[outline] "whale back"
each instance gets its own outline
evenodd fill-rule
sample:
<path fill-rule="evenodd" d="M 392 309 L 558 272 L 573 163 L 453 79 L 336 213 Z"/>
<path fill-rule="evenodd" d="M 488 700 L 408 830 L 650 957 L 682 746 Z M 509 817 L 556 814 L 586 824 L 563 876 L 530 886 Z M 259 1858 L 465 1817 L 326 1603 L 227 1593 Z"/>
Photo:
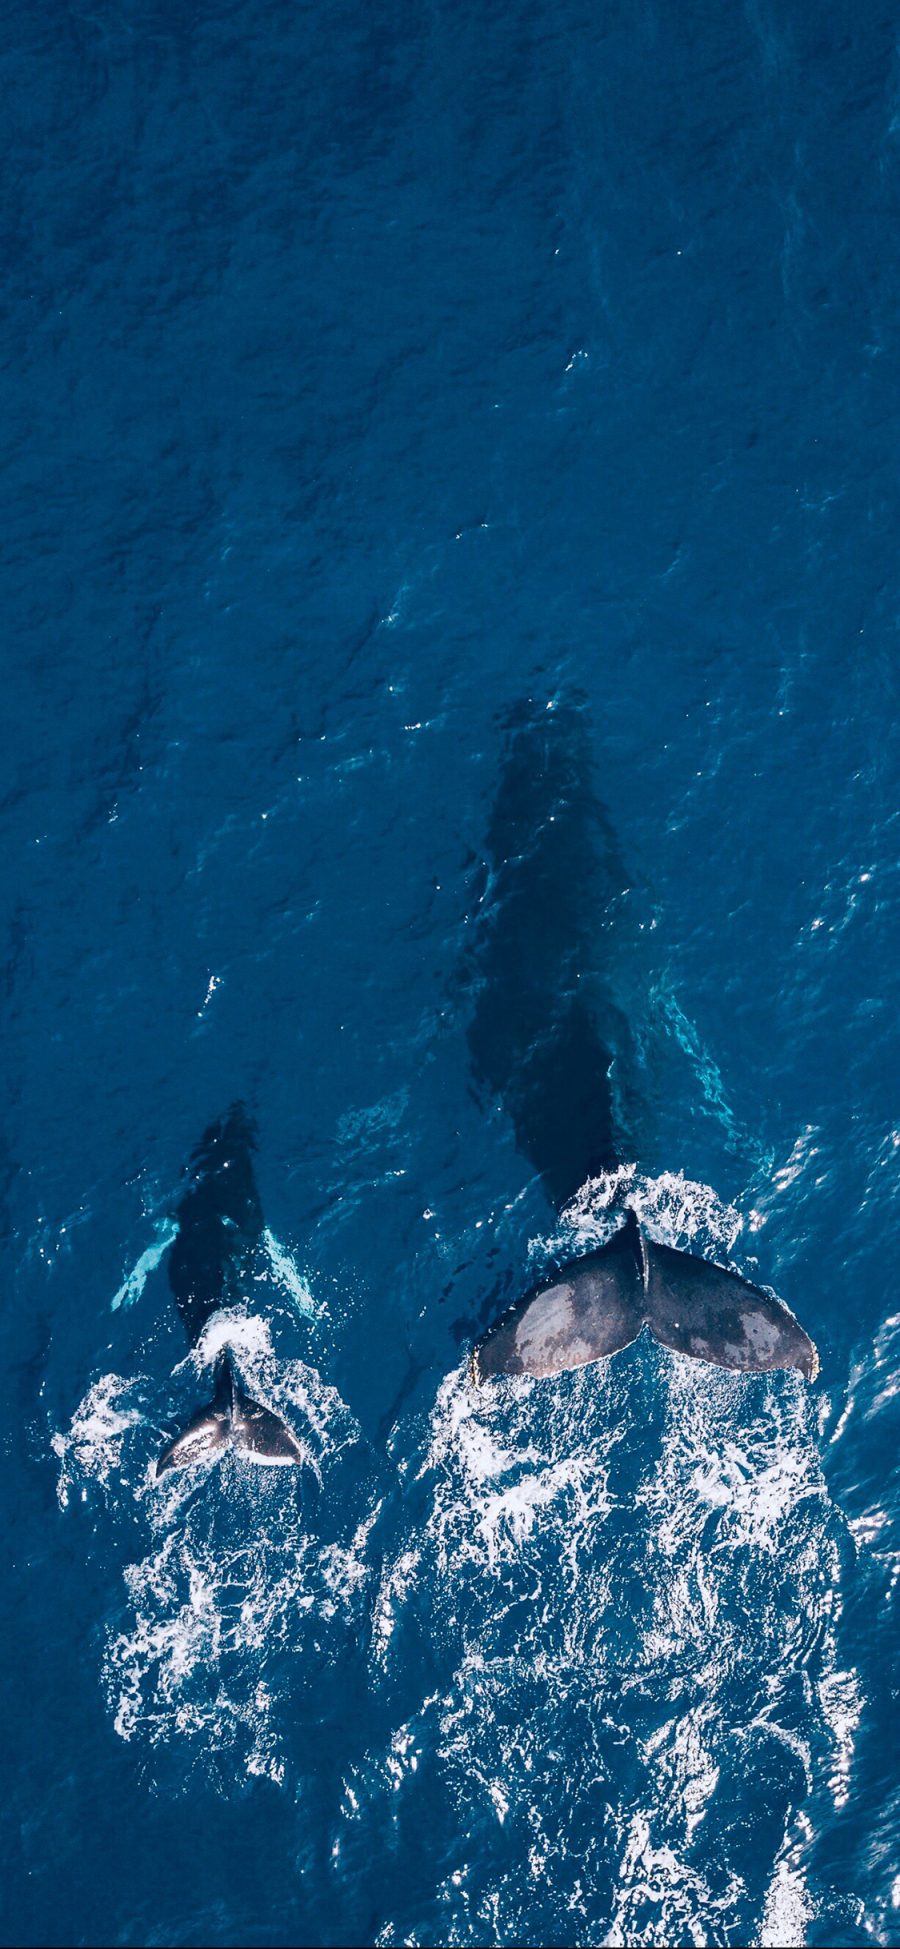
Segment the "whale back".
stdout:
<path fill-rule="evenodd" d="M 236 1103 L 205 1131 L 190 1160 L 187 1185 L 176 1210 L 178 1230 L 169 1254 L 168 1273 L 170 1286 L 189 1339 L 195 1344 L 210 1316 L 227 1301 L 228 1290 L 262 1231 L 262 1211 L 253 1171 L 254 1129 L 243 1105 Z"/>
<path fill-rule="evenodd" d="M 560 1208 L 591 1174 L 614 1167 L 626 1150 L 620 1093 L 612 1079 L 634 1072 L 627 1019 L 616 998 L 615 943 L 627 881 L 608 818 L 595 792 L 587 714 L 577 697 L 553 704 L 522 703 L 508 719 L 506 755 L 484 845 L 485 889 L 477 911 L 474 962 L 475 1004 L 468 1033 L 474 1080 L 482 1101 L 500 1103 L 512 1122 L 519 1151 L 539 1173 L 550 1200 Z"/>

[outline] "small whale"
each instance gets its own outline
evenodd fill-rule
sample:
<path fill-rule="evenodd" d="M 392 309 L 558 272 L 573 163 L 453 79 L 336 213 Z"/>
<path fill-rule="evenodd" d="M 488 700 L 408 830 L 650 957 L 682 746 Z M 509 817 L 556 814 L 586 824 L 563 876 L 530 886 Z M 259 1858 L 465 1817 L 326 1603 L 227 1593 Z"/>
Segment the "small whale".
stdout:
<path fill-rule="evenodd" d="M 176 1210 L 178 1231 L 171 1248 L 168 1267 L 170 1287 L 190 1341 L 195 1346 L 212 1316 L 238 1294 L 241 1274 L 247 1267 L 262 1230 L 262 1211 L 253 1171 L 254 1129 L 242 1104 L 238 1103 L 206 1130 L 190 1161 L 188 1185 Z M 156 1464 L 157 1476 L 170 1469 L 195 1465 L 230 1447 L 244 1459 L 262 1465 L 301 1464 L 305 1452 L 284 1420 L 251 1398 L 236 1371 L 230 1349 L 219 1355 L 214 1369 L 214 1396 L 167 1445 Z"/>
<path fill-rule="evenodd" d="M 590 742 L 583 700 L 573 697 L 542 707 L 528 700 L 508 719 L 506 756 L 486 844 L 489 898 L 483 898 L 474 963 L 475 1005 L 468 1033 L 475 1080 L 484 1101 L 501 1104 L 513 1124 L 518 1150 L 532 1163 L 557 1211 L 591 1177 L 614 1170 L 635 1151 L 634 1132 L 646 1125 L 636 1047 L 622 1002 L 628 883 L 608 816 L 593 789 Z M 602 1248 L 560 1266 L 553 1277 L 523 1296 L 478 1342 L 471 1360 L 474 1380 L 519 1374 L 550 1375 L 604 1358 L 630 1345 L 645 1327 L 665 1347 L 733 1371 L 793 1368 L 812 1381 L 818 1372 L 817 1349 L 786 1306 L 731 1270 L 649 1239 L 630 1208 L 622 1226 Z"/>

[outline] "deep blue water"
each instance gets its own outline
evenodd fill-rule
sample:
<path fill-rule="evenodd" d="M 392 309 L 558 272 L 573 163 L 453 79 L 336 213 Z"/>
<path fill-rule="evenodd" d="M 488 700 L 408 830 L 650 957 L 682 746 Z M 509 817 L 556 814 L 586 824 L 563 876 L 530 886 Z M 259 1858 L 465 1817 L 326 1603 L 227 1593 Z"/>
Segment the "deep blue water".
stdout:
<path fill-rule="evenodd" d="M 49 3 L 6 7 L 2 45 L 4 896 L 6 977 L 3 1514 L 3 1940 L 33 1943 L 900 1943 L 895 1635 L 899 1554 L 897 688 L 900 603 L 900 20 L 895 9 L 783 1 L 408 5 Z M 472 1087 L 468 955 L 510 709 L 583 698 L 601 797 L 631 884 L 632 932 L 615 979 L 644 1061 L 648 1113 L 631 1193 L 660 1235 L 718 1253 L 781 1291 L 819 1343 L 821 1379 L 730 1377 L 640 1344 L 608 1365 L 475 1397 L 465 1371 L 471 1336 L 550 1254 L 559 1225 L 504 1116 Z M 316 1470 L 151 1477 L 163 1431 L 198 1393 L 166 1282 L 164 1247 L 185 1163 L 205 1126 L 240 1097 L 258 1121 L 257 1178 L 270 1238 L 237 1333 L 248 1368 L 306 1431 Z M 569 1233 L 604 1223 L 604 1187 L 580 1200 Z"/>

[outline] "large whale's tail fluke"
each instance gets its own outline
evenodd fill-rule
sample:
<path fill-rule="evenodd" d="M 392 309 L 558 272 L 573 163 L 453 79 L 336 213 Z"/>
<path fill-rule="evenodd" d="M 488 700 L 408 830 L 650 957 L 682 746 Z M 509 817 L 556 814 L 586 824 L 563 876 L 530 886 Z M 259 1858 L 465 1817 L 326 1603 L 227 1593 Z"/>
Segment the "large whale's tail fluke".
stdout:
<path fill-rule="evenodd" d="M 734 1370 L 751 1371 L 795 1368 L 808 1380 L 815 1380 L 819 1365 L 818 1354 L 813 1342 L 784 1303 L 729 1269 L 649 1240 L 644 1242 L 648 1264 L 647 1293 L 647 1326 L 660 1344 L 672 1350 Z"/>
<path fill-rule="evenodd" d="M 516 1374 L 549 1375 L 584 1365 L 629 1346 L 645 1325 L 660 1345 L 737 1372 L 793 1368 L 812 1381 L 818 1372 L 818 1356 L 813 1343 L 784 1304 L 729 1269 L 647 1239 L 631 1209 L 623 1226 L 604 1247 L 563 1267 L 552 1282 L 525 1295 L 475 1348 L 472 1364 L 474 1379 Z"/>
<path fill-rule="evenodd" d="M 272 1466 L 297 1465 L 306 1459 L 305 1449 L 282 1418 L 256 1401 L 247 1393 L 227 1354 L 222 1354 L 216 1365 L 214 1395 L 209 1405 L 201 1409 L 164 1450 L 156 1464 L 157 1477 L 169 1469 L 192 1466 L 211 1459 L 229 1447 L 242 1457 L 255 1463 Z"/>

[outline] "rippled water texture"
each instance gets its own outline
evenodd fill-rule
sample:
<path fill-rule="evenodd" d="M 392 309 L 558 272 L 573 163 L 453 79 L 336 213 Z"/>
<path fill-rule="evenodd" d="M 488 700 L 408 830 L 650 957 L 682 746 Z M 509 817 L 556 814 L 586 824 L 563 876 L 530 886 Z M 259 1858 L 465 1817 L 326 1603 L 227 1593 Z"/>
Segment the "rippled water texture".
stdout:
<path fill-rule="evenodd" d="M 3 1793 L 0 1929 L 7 1943 L 900 1944 L 895 1678 L 898 1535 L 897 723 L 900 80 L 893 15 L 847 4 L 440 6 L 56 4 L 8 8 L 3 39 L 4 767 L 1 864 L 5 937 Z M 541 956 L 564 912 L 626 1038 L 615 1057 L 630 1145 L 557 1212 L 491 1077 L 503 982 L 473 1028 L 496 884 L 488 842 L 514 714 L 526 700 L 584 725 L 617 901 L 601 910 L 587 865 L 533 919 Z M 606 1238 L 626 1197 L 654 1236 L 720 1258 L 781 1293 L 819 1345 L 821 1377 L 727 1375 L 640 1341 L 610 1362 L 552 1379 L 470 1387 L 472 1340 L 557 1257 Z M 166 1269 L 187 1162 L 205 1130 L 238 1100 L 253 1113 L 262 1228 L 239 1289 L 189 1349 Z M 235 1459 L 155 1479 L 160 1447 L 209 1392 L 211 1362 L 229 1345 L 253 1394 L 291 1421 L 303 1466 L 255 1470 Z"/>

